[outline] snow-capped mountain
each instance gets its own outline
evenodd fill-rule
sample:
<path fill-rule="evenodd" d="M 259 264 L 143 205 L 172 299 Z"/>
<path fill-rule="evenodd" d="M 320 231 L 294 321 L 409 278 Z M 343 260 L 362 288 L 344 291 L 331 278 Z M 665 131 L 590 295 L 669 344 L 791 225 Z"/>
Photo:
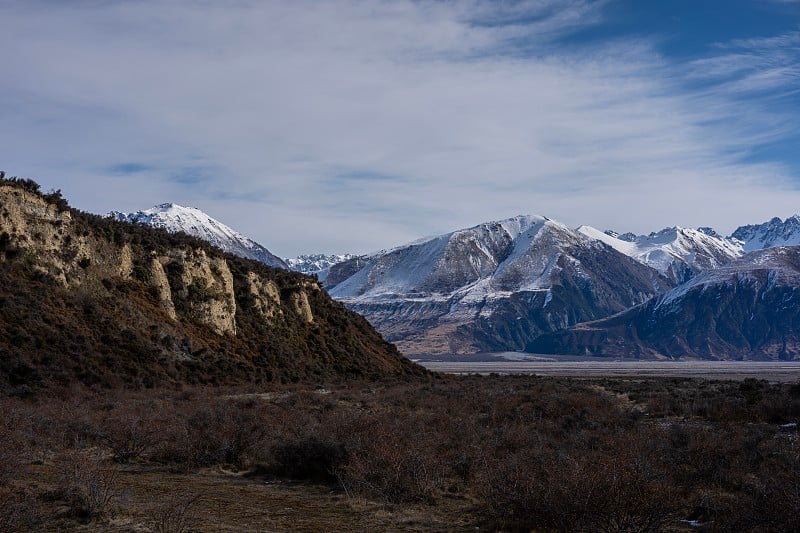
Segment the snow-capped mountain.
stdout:
<path fill-rule="evenodd" d="M 685 281 L 702 271 L 713 269 L 726 264 L 743 255 L 742 244 L 734 239 L 721 237 L 709 228 L 692 229 L 677 227 L 666 228 L 658 232 L 638 236 L 628 233 L 620 236 L 611 231 L 603 232 L 590 226 L 580 226 L 577 231 L 587 236 L 604 242 L 618 251 L 654 268 L 662 274 L 677 283 Z"/>
<path fill-rule="evenodd" d="M 308 274 L 316 274 L 320 280 L 324 280 L 326 274 L 329 268 L 334 265 L 357 257 L 352 254 L 310 254 L 308 255 L 301 255 L 297 257 L 284 259 L 285 262 L 291 270 Z"/>
<path fill-rule="evenodd" d="M 758 358 L 763 359 L 800 359 L 800 247 L 776 247 L 753 252 L 729 264 L 700 274 L 691 280 L 643 304 L 608 318 L 577 325 L 566 330 L 542 335 L 528 345 L 527 350 L 535 353 L 588 354 L 602 356 L 621 356 L 726 359 Z"/>
<path fill-rule="evenodd" d="M 800 216 L 795 215 L 783 220 L 777 217 L 769 221 L 762 224 L 750 225 L 739 227 L 732 235 L 732 237 L 742 242 L 743 250 L 750 251 L 779 246 L 795 246 L 800 245 Z"/>
<path fill-rule="evenodd" d="M 177 232 L 181 231 L 204 240 L 225 251 L 241 257 L 257 260 L 270 266 L 289 269 L 285 262 L 261 245 L 211 217 L 200 210 L 192 207 L 186 207 L 171 203 L 165 203 L 143 211 L 132 213 L 110 212 L 108 216 L 118 220 L 144 224 L 165 229 L 171 232 Z"/>
<path fill-rule="evenodd" d="M 540 216 L 520 216 L 510 219 L 488 223 L 422 240 L 368 257 L 359 257 L 331 266 L 325 284 L 333 297 L 366 316 L 377 329 L 408 353 L 461 352 L 520 349 L 538 334 L 620 311 L 671 287 L 671 282 L 653 270 L 595 239 L 589 238 L 556 221 Z"/>

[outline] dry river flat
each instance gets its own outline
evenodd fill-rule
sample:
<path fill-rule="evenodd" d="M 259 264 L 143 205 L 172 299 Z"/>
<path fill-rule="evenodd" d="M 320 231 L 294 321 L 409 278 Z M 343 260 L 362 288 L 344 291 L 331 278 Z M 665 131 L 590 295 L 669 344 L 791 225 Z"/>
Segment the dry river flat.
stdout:
<path fill-rule="evenodd" d="M 476 356 L 454 355 L 415 355 L 410 358 L 435 372 L 458 374 L 530 374 L 534 375 L 595 378 L 600 377 L 683 377 L 740 380 L 751 378 L 762 379 L 773 382 L 791 382 L 800 381 L 800 361 L 701 361 L 697 360 L 675 361 L 654 361 L 602 359 L 587 357 L 553 356 L 539 356 L 510 352 L 499 354 L 481 354 Z"/>

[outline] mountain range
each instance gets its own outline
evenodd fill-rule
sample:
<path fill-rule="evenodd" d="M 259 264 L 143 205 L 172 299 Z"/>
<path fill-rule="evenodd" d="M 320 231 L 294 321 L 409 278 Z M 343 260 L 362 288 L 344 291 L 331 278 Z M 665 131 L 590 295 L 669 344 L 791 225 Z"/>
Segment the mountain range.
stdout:
<path fill-rule="evenodd" d="M 800 247 L 776 247 L 756 251 L 721 267 L 701 273 L 689 281 L 643 304 L 607 318 L 540 336 L 525 348 L 530 352 L 608 356 L 671 358 L 692 357 L 707 359 L 794 359 L 800 357 Z"/>
<path fill-rule="evenodd" d="M 392 342 L 408 353 L 470 353 L 484 351 L 519 350 L 539 334 L 608 315 L 645 301 L 672 285 L 668 279 L 599 241 L 588 238 L 560 223 L 541 216 L 519 216 L 511 219 L 483 224 L 403 246 L 365 258 L 358 258 L 332 266 L 323 284 L 332 296 L 366 317 Z"/>
<path fill-rule="evenodd" d="M 354 254 L 309 254 L 307 255 L 301 255 L 294 258 L 285 259 L 285 262 L 289 269 L 307 274 L 313 274 L 317 275 L 319 279 L 324 279 L 331 266 L 347 261 L 356 257 Z"/>
<path fill-rule="evenodd" d="M 314 274 L 333 297 L 364 316 L 389 340 L 406 353 L 471 353 L 487 351 L 528 350 L 545 353 L 589 353 L 597 355 L 635 355 L 643 357 L 794 357 L 792 332 L 779 325 L 757 334 L 753 331 L 738 337 L 722 334 L 714 338 L 710 328 L 740 330 L 744 326 L 733 323 L 735 313 L 718 315 L 710 325 L 694 315 L 700 310 L 698 298 L 670 297 L 693 286 L 698 294 L 711 294 L 710 289 L 733 292 L 732 302 L 754 296 L 738 283 L 713 283 L 731 267 L 755 279 L 771 275 L 786 282 L 779 287 L 791 287 L 794 282 L 786 267 L 761 268 L 769 254 L 753 255 L 752 251 L 800 244 L 800 216 L 772 220 L 763 224 L 743 226 L 725 238 L 709 228 L 670 227 L 648 235 L 622 234 L 582 225 L 575 230 L 545 216 L 522 215 L 505 220 L 488 222 L 365 256 L 309 255 L 283 261 L 290 268 Z M 644 334 L 627 337 L 613 333 L 620 323 L 633 317 L 655 325 Z M 654 303 L 669 296 L 678 315 L 665 315 Z M 758 294 L 771 301 L 778 284 Z M 768 317 L 767 308 L 752 308 L 753 316 Z M 626 325 L 631 332 L 645 331 L 644 327 Z M 776 349 L 777 338 L 784 339 L 787 347 Z M 665 338 L 684 339 L 670 344 Z M 684 316 L 683 320 L 671 320 L 670 316 Z M 179 222 L 166 225 L 178 229 Z M 653 332 L 661 330 L 662 340 Z M 626 348 L 611 349 L 611 344 Z"/>
<path fill-rule="evenodd" d="M 743 255 L 743 243 L 731 238 L 723 238 L 708 228 L 695 229 L 672 227 L 646 235 L 637 236 L 630 234 L 619 236 L 610 231 L 602 232 L 590 226 L 580 226 L 578 231 L 589 237 L 602 241 L 618 251 L 635 259 L 655 269 L 675 283 L 681 283 L 688 280 L 700 272 L 726 264 Z"/>

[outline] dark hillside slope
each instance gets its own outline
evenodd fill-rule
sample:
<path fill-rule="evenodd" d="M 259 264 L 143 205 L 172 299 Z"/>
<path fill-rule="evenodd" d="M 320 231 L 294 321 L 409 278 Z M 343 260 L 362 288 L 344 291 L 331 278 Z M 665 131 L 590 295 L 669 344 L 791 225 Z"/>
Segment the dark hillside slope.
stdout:
<path fill-rule="evenodd" d="M 69 208 L 58 192 L 44 196 L 33 181 L 0 179 L 0 389 L 70 384 L 77 381 L 87 385 L 135 387 L 182 383 L 244 383 L 268 381 L 326 380 L 349 377 L 378 378 L 424 375 L 426 371 L 405 359 L 362 318 L 331 299 L 313 278 L 225 254 L 198 239 L 91 215 Z"/>
<path fill-rule="evenodd" d="M 527 351 L 539 353 L 584 354 L 603 356 L 694 358 L 722 360 L 755 359 L 800 360 L 800 247 L 779 247 L 753 252 L 730 264 L 707 272 L 646 303 L 609 318 L 577 325 L 566 330 L 546 334 L 528 344 Z"/>

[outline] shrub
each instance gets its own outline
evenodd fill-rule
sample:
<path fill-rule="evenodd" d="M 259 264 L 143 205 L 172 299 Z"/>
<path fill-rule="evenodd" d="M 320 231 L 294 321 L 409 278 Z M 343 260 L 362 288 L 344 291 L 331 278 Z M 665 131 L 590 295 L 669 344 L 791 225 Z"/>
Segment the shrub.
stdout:
<path fill-rule="evenodd" d="M 277 444 L 271 447 L 272 462 L 268 471 L 277 476 L 298 480 L 309 480 L 323 482 L 332 482 L 337 480 L 336 473 L 345 462 L 347 455 L 344 446 L 340 443 L 324 440 L 315 436 L 295 439 Z"/>
<path fill-rule="evenodd" d="M 357 419 L 349 425 L 343 426 L 340 431 L 348 452 L 347 460 L 336 472 L 346 491 L 378 498 L 389 503 L 410 502 L 432 502 L 436 494 L 444 488 L 448 465 L 444 457 L 443 447 L 447 444 L 447 433 L 440 427 L 430 424 L 423 418 L 412 416 L 397 417 L 396 413 L 369 419 Z"/>
<path fill-rule="evenodd" d="M 66 502 L 72 515 L 83 520 L 90 521 L 101 516 L 109 510 L 112 503 L 117 496 L 116 482 L 117 470 L 103 465 L 101 460 L 87 453 L 74 451 L 63 453 L 56 463 L 58 478 L 58 493 Z"/>
<path fill-rule="evenodd" d="M 150 509 L 152 529 L 157 533 L 183 533 L 192 529 L 196 518 L 193 513 L 195 505 L 200 499 L 199 495 L 188 493 L 178 493 L 170 496 Z"/>
<path fill-rule="evenodd" d="M 157 428 L 151 426 L 152 420 L 144 420 L 130 413 L 114 413 L 114 416 L 106 418 L 102 424 L 103 440 L 112 451 L 115 462 L 125 463 L 139 458 L 152 449 L 159 443 L 159 437 L 157 433 Z"/>
<path fill-rule="evenodd" d="M 224 464 L 230 464 L 241 469 L 248 466 L 256 452 L 262 448 L 267 432 L 265 420 L 257 413 L 231 401 L 198 401 L 188 412 L 180 413 L 170 421 L 162 434 L 165 441 L 160 450 L 154 455 L 155 459 L 186 468 Z"/>

